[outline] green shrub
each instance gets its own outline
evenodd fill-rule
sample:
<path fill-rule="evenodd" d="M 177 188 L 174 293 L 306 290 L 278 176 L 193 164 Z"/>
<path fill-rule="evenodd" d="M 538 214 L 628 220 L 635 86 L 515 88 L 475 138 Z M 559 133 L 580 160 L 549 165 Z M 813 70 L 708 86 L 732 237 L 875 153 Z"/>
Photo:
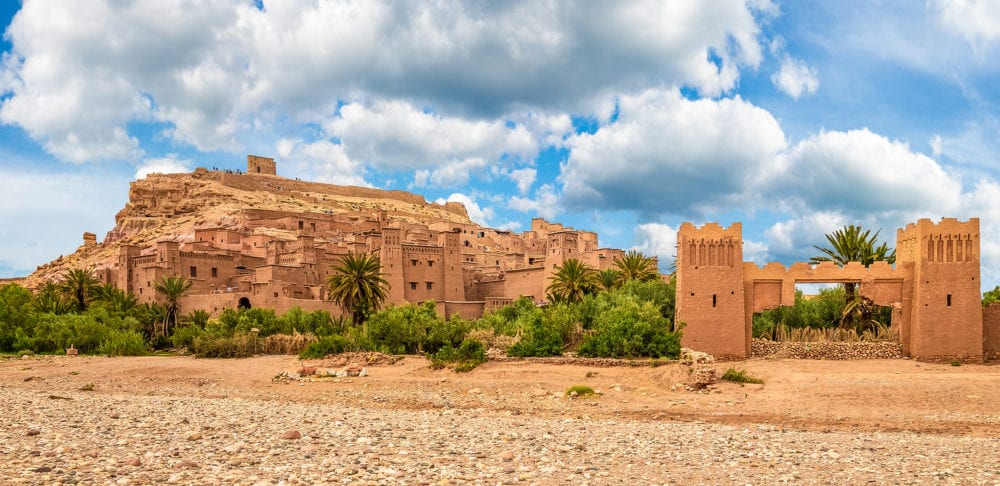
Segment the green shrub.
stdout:
<path fill-rule="evenodd" d="M 367 338 L 375 350 L 390 354 L 403 354 L 420 352 L 427 337 L 428 330 L 443 325 L 443 321 L 435 311 L 435 305 L 433 300 L 420 305 L 409 305 L 391 306 L 371 316 L 366 324 L 367 332 Z"/>
<path fill-rule="evenodd" d="M 174 332 L 170 339 L 175 347 L 187 347 L 190 349 L 193 345 L 194 339 L 205 334 L 205 331 L 201 328 L 195 325 L 186 325 L 175 328 Z"/>
<path fill-rule="evenodd" d="M 447 321 L 439 321 L 433 324 L 429 330 L 422 346 L 422 350 L 426 353 L 431 354 L 437 353 L 441 349 L 447 346 L 457 347 L 461 345 L 472 328 L 471 322 L 464 320 L 459 315 L 454 315 Z"/>
<path fill-rule="evenodd" d="M 523 326 L 520 340 L 507 349 L 507 355 L 519 357 L 544 356 L 556 356 L 562 353 L 564 342 L 560 330 L 550 323 L 546 322 L 541 313 L 535 313 L 527 317 L 529 324 Z"/>
<path fill-rule="evenodd" d="M 722 380 L 737 383 L 764 384 L 764 381 L 758 378 L 752 376 L 745 370 L 740 370 L 733 368 L 728 368 L 721 378 Z"/>
<path fill-rule="evenodd" d="M 663 317 L 658 307 L 650 301 L 640 301 L 636 297 L 620 293 L 612 298 L 610 307 L 601 310 L 594 318 L 592 334 L 584 339 L 578 351 L 581 356 L 596 357 L 636 357 L 675 358 L 680 355 L 680 331 L 670 332 L 670 322 Z"/>
<path fill-rule="evenodd" d="M 137 331 L 129 330 L 113 330 L 109 334 L 106 340 L 100 344 L 96 351 L 99 354 L 110 356 L 142 356 L 148 353 L 142 334 Z"/>
<path fill-rule="evenodd" d="M 299 354 L 299 359 L 320 359 L 326 356 L 334 354 L 339 354 L 347 351 L 356 350 L 354 344 L 348 338 L 338 335 L 334 335 L 321 338 L 316 342 L 309 345 Z"/>
<path fill-rule="evenodd" d="M 483 343 L 477 340 L 465 339 L 457 349 L 450 344 L 446 344 L 436 353 L 430 356 L 433 368 L 437 369 L 445 367 L 450 364 L 453 365 L 456 372 L 463 372 L 470 371 L 487 360 Z"/>
<path fill-rule="evenodd" d="M 258 338 L 247 333 L 241 333 L 228 337 L 223 337 L 208 335 L 198 337 L 193 340 L 193 350 L 198 358 L 239 358 L 250 357 L 256 354 L 257 342 Z"/>
<path fill-rule="evenodd" d="M 571 347 L 577 345 L 582 338 L 581 312 L 579 304 L 566 303 L 564 302 L 552 305 L 544 309 L 542 314 L 547 323 L 558 331 L 561 337 L 565 347 Z"/>
<path fill-rule="evenodd" d="M 583 397 L 592 396 L 596 395 L 596 391 L 592 387 L 584 385 L 575 385 L 568 388 L 565 393 L 566 396 L 574 396 Z"/>

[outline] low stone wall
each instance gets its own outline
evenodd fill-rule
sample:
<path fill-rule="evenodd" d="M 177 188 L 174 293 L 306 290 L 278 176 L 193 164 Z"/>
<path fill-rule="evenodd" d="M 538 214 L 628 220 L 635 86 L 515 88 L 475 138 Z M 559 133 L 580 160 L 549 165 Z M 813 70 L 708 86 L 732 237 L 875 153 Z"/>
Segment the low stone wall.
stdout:
<path fill-rule="evenodd" d="M 774 358 L 843 360 L 870 359 L 898 359 L 904 357 L 901 344 L 897 342 L 778 342 L 762 339 L 753 339 L 750 352 L 753 357 Z"/>

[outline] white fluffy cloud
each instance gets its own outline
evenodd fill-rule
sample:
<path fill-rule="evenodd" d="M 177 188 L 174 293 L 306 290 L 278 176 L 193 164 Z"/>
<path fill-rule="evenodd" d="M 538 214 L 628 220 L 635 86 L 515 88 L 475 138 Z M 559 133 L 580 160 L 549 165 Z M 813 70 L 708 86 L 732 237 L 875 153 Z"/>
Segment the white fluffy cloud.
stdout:
<path fill-rule="evenodd" d="M 695 206 L 737 202 L 749 185 L 771 167 L 777 154 L 787 145 L 779 124 L 770 113 L 737 97 L 730 99 L 690 101 L 675 90 L 656 89 L 618 99 L 618 119 L 602 126 L 593 134 L 583 133 L 570 138 L 566 143 L 572 150 L 560 176 L 563 187 L 564 203 L 570 208 L 598 207 L 660 213 L 682 213 Z"/>
<path fill-rule="evenodd" d="M 535 191 L 535 197 L 531 198 L 518 196 L 513 196 L 508 200 L 507 205 L 510 209 L 531 214 L 537 216 L 550 220 L 554 219 L 561 210 L 560 198 L 554 187 L 549 184 L 544 184 Z"/>
<path fill-rule="evenodd" d="M 251 136 L 258 119 L 313 120 L 336 109 L 339 101 L 400 99 L 452 113 L 495 119 L 509 113 L 551 111 L 550 136 L 557 140 L 569 120 L 563 113 L 577 111 L 605 92 L 667 84 L 688 86 L 712 97 L 735 87 L 742 67 L 757 67 L 761 60 L 757 17 L 775 15 L 771 3 L 736 0 L 693 2 L 592 3 L 523 1 L 487 5 L 458 3 L 299 2 L 288 0 L 268 0 L 262 10 L 243 0 L 196 2 L 181 0 L 140 0 L 122 3 L 105 0 L 82 0 L 71 2 L 25 2 L 5 34 L 14 48 L 0 68 L 0 121 L 21 126 L 59 159 L 78 162 L 102 159 L 139 159 L 143 149 L 130 130 L 130 122 L 164 122 L 166 136 L 201 150 L 240 150 L 240 140 Z M 452 124 L 411 120 L 407 127 L 427 129 L 421 135 L 448 135 Z M 487 120 L 469 132 L 469 148 L 502 128 Z M 380 145 L 388 164 L 412 165 Z M 369 161 L 355 152 L 368 147 L 345 147 L 351 159 Z M 352 126 L 359 141 L 378 139 L 380 132 L 361 134 Z M 446 137 L 442 143 L 458 144 L 460 140 Z"/>
<path fill-rule="evenodd" d="M 364 169 L 361 163 L 351 160 L 344 152 L 342 146 L 326 141 L 307 143 L 299 139 L 282 139 L 277 142 L 275 149 L 283 164 L 287 163 L 292 167 L 292 171 L 306 176 L 311 180 L 346 185 L 371 186 L 364 178 Z"/>
<path fill-rule="evenodd" d="M 505 154 L 521 158 L 531 158 L 538 152 L 538 143 L 523 125 L 508 126 L 504 120 L 480 121 L 441 116 L 418 109 L 407 101 L 377 101 L 370 106 L 360 103 L 351 103 L 340 108 L 338 115 L 324 125 L 328 135 L 341 141 L 346 154 L 353 159 L 368 161 L 377 167 L 398 170 L 418 169 L 426 166 L 480 158 L 498 162 Z"/>
<path fill-rule="evenodd" d="M 816 69 L 809 66 L 803 61 L 795 59 L 789 57 L 785 57 L 778 71 L 772 75 L 771 79 L 773 84 L 792 98 L 797 100 L 804 94 L 811 94 L 816 92 L 819 87 L 819 78 Z"/>
<path fill-rule="evenodd" d="M 779 169 L 774 173 L 768 190 L 777 197 L 796 198 L 812 208 L 860 213 L 926 210 L 948 215 L 957 209 L 961 192 L 961 182 L 944 171 L 938 163 L 925 155 L 914 152 L 903 142 L 890 140 L 867 129 L 847 131 L 826 131 L 802 141 L 780 157 Z"/>
<path fill-rule="evenodd" d="M 980 62 L 984 62 L 984 58 L 989 47 L 994 43 L 1000 41 L 1000 2 L 993 0 L 931 0 L 930 5 L 937 10 L 940 21 L 946 29 L 963 37 L 969 42 Z"/>
<path fill-rule="evenodd" d="M 138 168 L 135 175 L 136 180 L 144 178 L 148 175 L 154 173 L 178 173 L 191 171 L 191 161 L 187 159 L 177 159 L 175 154 L 170 154 L 166 157 L 160 158 L 146 159 Z"/>
<path fill-rule="evenodd" d="M 518 169 L 512 170 L 507 174 L 509 178 L 517 184 L 519 193 L 523 194 L 527 193 L 536 180 L 537 172 L 534 168 L 524 168 L 522 169 Z"/>
<path fill-rule="evenodd" d="M 677 229 L 668 225 L 660 223 L 647 223 L 637 225 L 634 230 L 635 248 L 645 254 L 658 256 L 660 271 L 668 272 L 669 268 L 676 258 Z"/>
<path fill-rule="evenodd" d="M 446 199 L 441 198 L 434 201 L 438 204 L 443 204 L 447 202 L 458 202 L 464 205 L 471 220 L 476 223 L 485 226 L 489 226 L 491 221 L 494 217 L 494 213 L 492 209 L 488 207 L 482 207 L 470 196 L 460 193 L 453 193 Z"/>

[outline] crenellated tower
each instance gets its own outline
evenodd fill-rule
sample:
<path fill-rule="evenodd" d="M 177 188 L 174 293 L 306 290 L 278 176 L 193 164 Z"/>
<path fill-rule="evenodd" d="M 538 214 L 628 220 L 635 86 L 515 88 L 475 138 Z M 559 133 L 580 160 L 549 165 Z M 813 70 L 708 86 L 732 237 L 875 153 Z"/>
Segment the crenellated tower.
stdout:
<path fill-rule="evenodd" d="M 908 332 L 901 339 L 906 353 L 918 359 L 933 360 L 957 360 L 974 361 L 983 358 L 983 329 L 980 288 L 980 235 L 978 218 L 971 218 L 964 223 L 954 218 L 943 218 L 938 224 L 924 218 L 897 231 L 897 266 L 912 267 L 912 302 Z"/>
<path fill-rule="evenodd" d="M 742 225 L 736 222 L 726 229 L 713 222 L 698 228 L 690 223 L 683 223 L 678 231 L 677 254 L 676 322 L 685 324 L 682 333 L 682 345 L 723 357 L 744 357 L 750 354 L 750 334 L 744 323 L 744 293 L 742 239 Z"/>

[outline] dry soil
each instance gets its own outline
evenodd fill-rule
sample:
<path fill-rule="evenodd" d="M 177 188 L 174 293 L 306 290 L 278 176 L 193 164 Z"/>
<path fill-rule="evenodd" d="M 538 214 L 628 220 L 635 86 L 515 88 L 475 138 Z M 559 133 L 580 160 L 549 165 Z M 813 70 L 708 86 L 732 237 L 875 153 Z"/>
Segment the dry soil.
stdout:
<path fill-rule="evenodd" d="M 468 373 L 431 369 L 426 358 L 356 355 L 306 362 L 287 355 L 234 360 L 212 360 L 183 357 L 100 358 L 96 357 L 38 357 L 0 360 L 0 484 L 342 484 L 774 484 L 1000 484 L 1000 366 L 931 364 L 904 360 L 843 361 L 763 360 L 714 364 L 720 373 L 734 366 L 766 381 L 763 385 L 720 384 L 698 392 L 685 389 L 690 367 L 677 364 L 658 366 L 598 366 L 538 361 L 490 362 Z M 308 381 L 274 379 L 284 370 L 292 374 L 304 366 L 338 370 L 350 365 L 364 366 L 369 376 Z M 593 398 L 569 398 L 564 393 L 572 385 L 587 385 L 600 392 Z"/>

